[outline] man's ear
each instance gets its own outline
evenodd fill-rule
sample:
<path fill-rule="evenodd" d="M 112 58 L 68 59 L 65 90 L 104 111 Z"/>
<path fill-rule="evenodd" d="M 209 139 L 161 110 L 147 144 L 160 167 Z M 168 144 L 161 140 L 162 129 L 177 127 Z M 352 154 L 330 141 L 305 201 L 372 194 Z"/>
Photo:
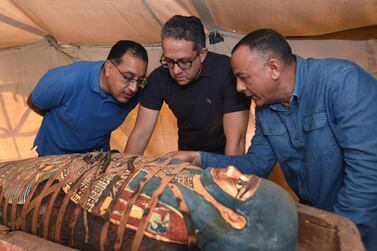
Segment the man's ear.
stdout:
<path fill-rule="evenodd" d="M 103 69 L 104 71 L 105 76 L 108 77 L 110 76 L 110 72 L 112 65 L 113 67 L 112 63 L 108 60 L 107 59 L 104 63 Z"/>
<path fill-rule="evenodd" d="M 208 53 L 208 49 L 209 48 L 205 47 L 204 48 L 203 47 L 199 53 L 201 63 L 203 63 Z"/>
<path fill-rule="evenodd" d="M 268 68 L 270 72 L 272 80 L 278 80 L 280 78 L 281 68 L 282 67 L 281 63 L 278 59 L 274 58 L 270 58 L 268 62 Z"/>

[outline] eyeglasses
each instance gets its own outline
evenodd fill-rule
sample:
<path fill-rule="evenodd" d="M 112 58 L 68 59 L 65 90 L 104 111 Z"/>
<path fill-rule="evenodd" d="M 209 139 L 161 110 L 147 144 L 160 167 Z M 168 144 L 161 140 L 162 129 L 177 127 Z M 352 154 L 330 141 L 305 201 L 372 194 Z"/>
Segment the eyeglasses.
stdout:
<path fill-rule="evenodd" d="M 194 57 L 190 60 L 178 60 L 176 61 L 169 59 L 164 58 L 164 56 L 163 54 L 160 60 L 161 65 L 165 68 L 170 68 L 170 69 L 174 68 L 174 65 L 177 64 L 179 68 L 183 70 L 187 70 L 191 68 L 192 64 L 192 63 L 196 58 L 199 55 L 200 51 L 198 51 Z"/>
<path fill-rule="evenodd" d="M 134 78 L 133 77 L 130 73 L 130 75 L 123 75 L 123 74 L 116 66 L 113 62 L 109 60 L 110 62 L 123 78 L 123 82 L 125 86 L 126 87 L 130 86 L 133 82 L 136 82 L 138 88 L 144 88 L 147 84 L 147 79 L 145 78 L 140 79 Z"/>

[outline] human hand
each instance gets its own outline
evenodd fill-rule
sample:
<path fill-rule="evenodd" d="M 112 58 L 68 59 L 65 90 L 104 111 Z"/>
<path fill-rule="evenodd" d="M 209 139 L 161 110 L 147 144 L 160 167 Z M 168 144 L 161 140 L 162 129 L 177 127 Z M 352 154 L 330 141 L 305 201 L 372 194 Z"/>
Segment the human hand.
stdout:
<path fill-rule="evenodd" d="M 171 158 L 180 160 L 184 162 L 190 162 L 195 165 L 199 165 L 200 163 L 200 152 L 198 151 L 174 151 L 167 153 L 166 156 Z"/>

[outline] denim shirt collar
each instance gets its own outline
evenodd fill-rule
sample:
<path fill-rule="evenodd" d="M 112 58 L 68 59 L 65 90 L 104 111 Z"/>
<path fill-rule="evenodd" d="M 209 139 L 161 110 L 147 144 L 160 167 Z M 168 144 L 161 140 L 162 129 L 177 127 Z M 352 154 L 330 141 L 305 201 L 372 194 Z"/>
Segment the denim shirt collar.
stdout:
<path fill-rule="evenodd" d="M 302 88 L 304 80 L 304 76 L 306 75 L 307 65 L 307 61 L 299 56 L 295 55 L 296 59 L 296 65 L 295 80 L 295 84 L 294 89 L 292 95 L 291 102 L 294 97 L 296 97 L 297 102 L 299 103 L 302 92 Z"/>

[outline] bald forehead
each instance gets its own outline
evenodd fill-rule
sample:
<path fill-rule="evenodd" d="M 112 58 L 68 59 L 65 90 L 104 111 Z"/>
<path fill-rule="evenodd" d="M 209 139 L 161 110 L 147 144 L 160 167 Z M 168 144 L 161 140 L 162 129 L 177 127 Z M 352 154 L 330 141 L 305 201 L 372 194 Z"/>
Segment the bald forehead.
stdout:
<path fill-rule="evenodd" d="M 262 59 L 260 55 L 261 54 L 255 51 L 257 50 L 251 50 L 247 45 L 243 45 L 238 48 L 231 56 L 231 64 L 234 71 L 241 70 L 251 65 L 255 65 L 260 63 Z"/>

